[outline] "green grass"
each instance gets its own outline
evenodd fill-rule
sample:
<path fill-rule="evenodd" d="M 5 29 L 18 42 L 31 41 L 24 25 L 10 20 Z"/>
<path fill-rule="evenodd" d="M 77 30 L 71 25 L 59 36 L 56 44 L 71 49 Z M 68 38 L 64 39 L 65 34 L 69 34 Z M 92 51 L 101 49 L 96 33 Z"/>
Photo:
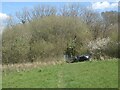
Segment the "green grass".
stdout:
<path fill-rule="evenodd" d="M 35 68 L 31 70 L 22 71 L 18 72 L 15 72 L 15 71 L 7 73 L 6 76 L 3 72 L 3 88 L 117 88 L 118 86 L 118 60 L 111 60 L 107 61 L 95 61 L 89 62 L 91 61 L 85 62 L 83 64 L 83 62 L 67 64 L 66 63 L 57 65 L 52 65 L 47 67 L 47 66 Z"/>

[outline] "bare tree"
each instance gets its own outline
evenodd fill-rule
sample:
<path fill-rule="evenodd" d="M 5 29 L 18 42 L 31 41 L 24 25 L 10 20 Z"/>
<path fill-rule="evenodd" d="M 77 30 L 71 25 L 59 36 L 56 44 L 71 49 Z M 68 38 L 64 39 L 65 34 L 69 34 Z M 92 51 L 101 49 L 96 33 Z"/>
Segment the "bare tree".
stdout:
<path fill-rule="evenodd" d="M 8 16 L 10 17 L 6 19 L 6 24 L 8 28 L 10 28 L 14 26 L 16 22 L 15 23 L 15 18 L 11 15 Z"/>
<path fill-rule="evenodd" d="M 60 15 L 63 16 L 72 16 L 72 17 L 76 16 L 80 16 L 81 8 L 79 4 L 71 4 L 63 6 L 60 10 Z"/>
<path fill-rule="evenodd" d="M 93 35 L 93 39 L 97 39 L 101 34 L 102 26 L 102 19 L 99 13 L 93 11 L 85 8 L 84 9 L 82 12 L 81 17 L 84 23 L 86 23 Z"/>
<path fill-rule="evenodd" d="M 30 22 L 31 18 L 31 16 L 29 10 L 30 9 L 25 8 L 24 7 L 22 12 L 16 12 L 16 16 L 20 21 L 23 25 L 24 24 L 27 22 Z"/>
<path fill-rule="evenodd" d="M 118 12 L 114 11 L 111 11 L 107 12 L 103 12 L 101 13 L 103 25 L 103 37 L 107 37 L 108 33 L 111 29 L 111 27 L 113 27 L 117 22 L 118 24 Z"/>
<path fill-rule="evenodd" d="M 56 8 L 55 7 L 47 6 L 41 6 L 39 5 L 35 7 L 32 9 L 32 17 L 35 18 L 41 18 L 45 16 L 56 15 Z"/>

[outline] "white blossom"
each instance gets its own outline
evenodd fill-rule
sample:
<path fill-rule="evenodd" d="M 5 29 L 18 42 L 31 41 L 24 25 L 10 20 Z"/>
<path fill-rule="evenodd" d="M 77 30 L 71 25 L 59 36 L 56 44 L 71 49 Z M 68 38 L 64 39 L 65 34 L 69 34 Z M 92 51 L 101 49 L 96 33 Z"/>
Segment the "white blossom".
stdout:
<path fill-rule="evenodd" d="M 94 54 L 100 54 L 102 50 L 106 49 L 109 42 L 110 42 L 110 38 L 109 37 L 107 38 L 101 38 L 103 39 L 99 38 L 93 41 L 91 41 L 88 43 L 88 47 L 91 53 Z"/>

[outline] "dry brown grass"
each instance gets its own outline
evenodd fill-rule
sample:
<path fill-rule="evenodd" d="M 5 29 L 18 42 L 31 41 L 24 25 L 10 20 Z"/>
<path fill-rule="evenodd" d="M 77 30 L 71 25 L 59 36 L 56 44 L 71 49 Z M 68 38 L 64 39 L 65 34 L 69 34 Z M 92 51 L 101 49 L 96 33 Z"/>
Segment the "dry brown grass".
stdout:
<path fill-rule="evenodd" d="M 51 65 L 61 64 L 65 62 L 64 61 L 63 59 L 55 59 L 57 60 L 54 59 L 50 60 L 49 61 L 47 60 L 42 61 L 44 62 L 38 61 L 31 63 L 32 62 L 24 63 L 14 64 L 2 65 L 2 70 L 3 72 L 10 71 L 18 71 L 16 72 L 22 71 L 29 70 L 34 68 L 46 66 Z"/>

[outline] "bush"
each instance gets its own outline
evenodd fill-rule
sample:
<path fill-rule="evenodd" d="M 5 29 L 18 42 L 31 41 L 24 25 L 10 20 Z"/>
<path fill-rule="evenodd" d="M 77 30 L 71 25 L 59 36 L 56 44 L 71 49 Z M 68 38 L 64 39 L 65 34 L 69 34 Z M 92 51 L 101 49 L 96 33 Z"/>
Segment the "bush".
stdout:
<path fill-rule="evenodd" d="M 70 43 L 74 36 L 76 35 L 77 39 L 76 42 L 76 48 L 77 52 L 81 52 L 80 49 L 82 48 L 82 44 L 84 45 L 91 37 L 89 30 L 85 24 L 77 17 L 76 18 L 59 16 L 47 16 L 47 17 L 36 19 L 32 21 L 29 23 L 17 25 L 12 27 L 13 28 L 8 28 L 4 31 L 3 36 L 3 63 L 13 63 L 28 62 L 32 62 L 38 60 L 42 61 L 46 58 L 56 57 L 60 57 L 63 56 L 64 51 L 67 47 L 67 44 Z"/>
<path fill-rule="evenodd" d="M 105 52 L 108 45 L 109 41 L 110 43 L 110 38 L 108 37 L 109 38 L 104 38 L 100 39 L 102 38 L 97 38 L 96 40 L 89 42 L 88 47 L 90 52 L 93 56 L 93 58 L 100 59 L 104 59 L 100 56 L 104 55 L 105 56 L 104 50 Z"/>

